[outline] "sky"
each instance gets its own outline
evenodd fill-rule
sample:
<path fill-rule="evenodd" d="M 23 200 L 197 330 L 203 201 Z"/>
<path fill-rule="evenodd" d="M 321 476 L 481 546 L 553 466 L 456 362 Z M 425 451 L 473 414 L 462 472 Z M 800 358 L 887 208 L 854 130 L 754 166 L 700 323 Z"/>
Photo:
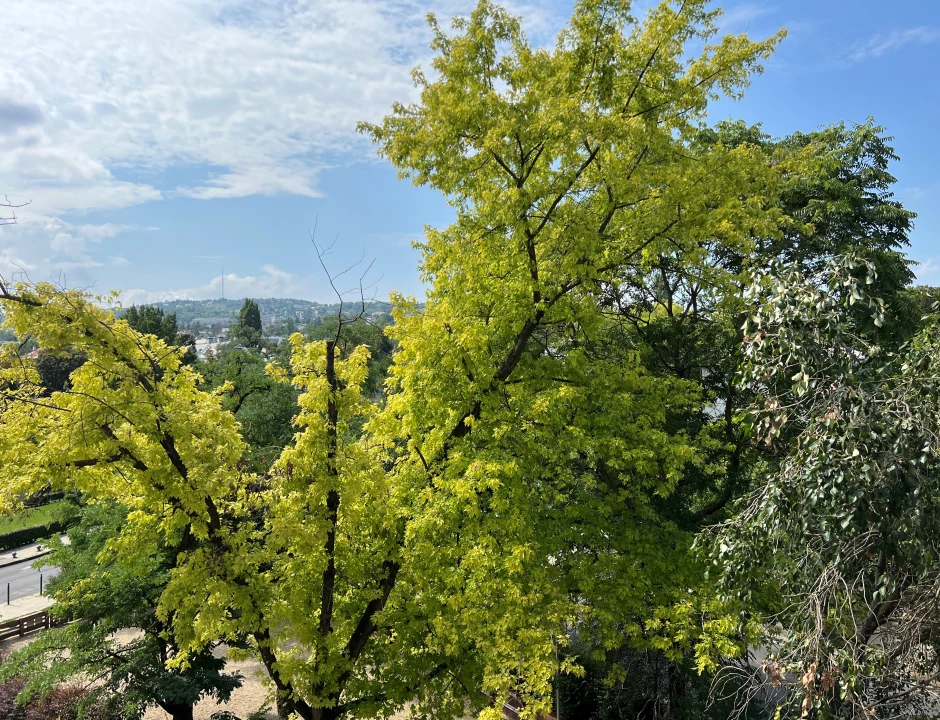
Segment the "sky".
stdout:
<path fill-rule="evenodd" d="M 16 211 L 18 224 L 0 226 L 0 276 L 60 281 L 70 287 L 123 290 L 125 303 L 221 296 L 224 278 L 225 297 L 295 297 L 327 302 L 334 298 L 309 239 L 333 246 L 327 265 L 338 270 L 361 258 L 374 262 L 368 280 L 379 299 L 393 290 L 422 296 L 418 252 L 410 246 L 427 225 L 443 227 L 453 215 L 437 192 L 402 181 L 355 129 L 357 121 L 379 121 L 395 101 L 415 100 L 410 68 L 430 65 L 428 10 L 443 21 L 473 8 L 468 0 L 6 0 L 0 59 L 0 197 L 28 205 Z M 918 214 L 910 251 L 921 283 L 940 285 L 940 148 L 936 123 L 940 106 L 940 4 L 933 0 L 782 0 L 778 2 L 729 2 L 721 29 L 763 39 L 785 26 L 790 34 L 740 102 L 723 101 L 710 111 L 709 121 L 740 117 L 778 136 L 842 121 L 863 122 L 870 116 L 887 129 L 902 160 L 893 166 L 899 199 Z M 523 26 L 533 43 L 550 45 L 572 11 L 572 0 L 514 0 L 503 4 L 523 17 Z"/>

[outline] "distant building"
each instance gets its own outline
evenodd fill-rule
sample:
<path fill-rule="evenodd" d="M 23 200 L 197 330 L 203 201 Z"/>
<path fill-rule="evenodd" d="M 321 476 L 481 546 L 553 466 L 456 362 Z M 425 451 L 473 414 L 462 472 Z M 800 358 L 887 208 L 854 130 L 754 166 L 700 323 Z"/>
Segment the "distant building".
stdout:
<path fill-rule="evenodd" d="M 214 336 L 212 337 L 204 337 L 198 338 L 195 342 L 195 348 L 198 357 L 205 358 L 207 351 L 211 350 L 214 354 L 219 346 L 225 342 L 224 338 Z"/>

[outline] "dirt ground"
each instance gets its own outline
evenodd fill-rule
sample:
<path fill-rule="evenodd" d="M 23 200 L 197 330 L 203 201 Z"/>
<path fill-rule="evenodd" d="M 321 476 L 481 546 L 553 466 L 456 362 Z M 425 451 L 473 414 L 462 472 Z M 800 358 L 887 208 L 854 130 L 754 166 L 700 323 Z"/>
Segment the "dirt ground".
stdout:
<path fill-rule="evenodd" d="M 229 702 L 220 704 L 208 699 L 202 701 L 194 707 L 194 720 L 208 720 L 211 714 L 225 709 L 243 720 L 263 706 L 268 698 L 268 691 L 262 684 L 260 674 L 264 672 L 262 666 L 255 661 L 230 662 L 226 665 L 226 670 L 240 672 L 244 677 L 242 686 L 233 692 Z M 169 720 L 170 716 L 160 708 L 152 707 L 143 715 L 143 720 Z M 273 701 L 270 710 L 265 717 L 269 720 L 276 720 L 277 716 L 273 709 Z"/>

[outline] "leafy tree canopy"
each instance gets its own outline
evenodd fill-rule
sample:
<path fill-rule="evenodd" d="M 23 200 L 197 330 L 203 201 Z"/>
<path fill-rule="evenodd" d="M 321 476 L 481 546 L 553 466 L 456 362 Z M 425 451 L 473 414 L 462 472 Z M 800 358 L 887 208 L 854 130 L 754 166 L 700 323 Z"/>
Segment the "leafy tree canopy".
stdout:
<path fill-rule="evenodd" d="M 262 342 L 262 323 L 260 311 L 257 302 L 246 298 L 239 312 L 238 320 L 231 330 L 231 337 L 233 342 L 250 347 L 260 347 Z"/>
<path fill-rule="evenodd" d="M 184 360 L 187 364 L 192 364 L 196 360 L 195 345 L 195 340 L 190 334 L 178 331 L 176 313 L 165 314 L 161 307 L 144 305 L 140 306 L 133 305 L 125 311 L 123 317 L 132 328 L 143 334 L 152 334 L 161 339 L 169 345 L 185 347 L 187 351 Z"/>
<path fill-rule="evenodd" d="M 60 574 L 49 584 L 49 593 L 57 600 L 51 612 L 68 625 L 47 630 L 0 666 L 0 681 L 20 676 L 28 679 L 20 694 L 20 702 L 30 697 L 47 695 L 64 682 L 82 676 L 96 679 L 82 705 L 112 708 L 115 717 L 138 718 L 148 706 L 156 705 L 169 713 L 174 720 L 192 720 L 194 703 L 206 696 L 225 701 L 240 684 L 241 676 L 223 673 L 224 659 L 213 656 L 211 646 L 189 656 L 184 669 L 166 667 L 178 651 L 171 627 L 157 617 L 154 610 L 166 583 L 171 564 L 164 550 L 135 557 L 133 566 L 124 565 L 108 549 L 108 541 L 118 537 L 129 516 L 127 509 L 110 502 L 83 506 L 81 522 L 69 530 L 69 545 L 55 541 L 48 562 L 60 568 Z M 120 642 L 113 634 L 130 628 L 141 630 L 139 636 Z"/>
<path fill-rule="evenodd" d="M 172 627 L 179 650 L 168 666 L 183 671 L 197 654 L 223 639 L 258 656 L 269 672 L 282 710 L 312 720 L 390 713 L 413 700 L 416 711 L 457 718 L 471 708 L 494 720 L 511 690 L 519 694 L 529 719 L 550 707 L 549 693 L 571 625 L 591 647 L 630 645 L 680 659 L 691 653 L 700 670 L 741 649 L 741 617 L 723 613 L 698 561 L 688 554 L 688 536 L 657 506 L 704 455 L 673 418 L 703 401 L 693 379 L 649 372 L 635 349 L 619 344 L 625 320 L 609 312 L 611 289 L 628 277 L 652 273 L 663 256 L 679 269 L 702 266 L 707 255 L 747 254 L 758 238 L 778 236 L 786 217 L 758 188 L 774 194 L 787 178 L 758 145 L 702 142 L 700 126 L 711 98 L 740 93 L 780 39 L 716 38 L 718 13 L 701 0 L 660 4 L 639 24 L 622 1 L 583 0 L 552 50 L 532 47 L 515 17 L 484 0 L 448 34 L 434 24 L 435 80 L 416 74 L 420 100 L 363 129 L 403 175 L 441 191 L 457 211 L 451 227 L 427 230 L 421 272 L 431 287 L 426 308 L 398 295 L 391 337 L 397 344 L 383 406 L 368 397 L 369 348 L 341 346 L 343 335 L 311 341 L 292 335 L 289 365 L 271 365 L 267 374 L 297 392 L 293 438 L 265 475 L 247 468 L 244 429 L 230 409 L 233 382 L 205 391 L 202 378 L 156 335 L 142 335 L 87 295 L 41 283 L 0 287 L 7 325 L 53 349 L 73 347 L 89 357 L 67 389 L 38 404 L 35 369 L 10 362 L 0 396 L 0 454 L 10 474 L 0 492 L 7 502 L 47 481 L 129 507 L 130 515 L 108 550 L 129 567 L 165 549 L 171 565 L 155 616 Z M 248 302 L 241 328 L 256 329 Z"/>
<path fill-rule="evenodd" d="M 44 349 L 40 350 L 36 365 L 40 383 L 47 393 L 65 390 L 68 386 L 72 372 L 83 365 L 87 358 L 82 352 L 68 348 L 57 351 L 52 351 Z"/>
<path fill-rule="evenodd" d="M 788 690 L 792 716 L 918 717 L 935 707 L 938 648 L 936 537 L 940 531 L 936 484 L 940 447 L 938 367 L 940 352 L 936 315 L 897 352 L 886 352 L 873 343 L 864 325 L 879 326 L 884 322 L 886 303 L 868 292 L 877 285 L 875 263 L 855 257 L 837 258 L 817 274 L 806 274 L 799 266 L 780 266 L 760 275 L 752 289 L 754 309 L 747 326 L 744 381 L 757 389 L 753 425 L 755 436 L 778 454 L 779 463 L 765 465 L 765 477 L 735 516 L 720 528 L 711 546 L 729 596 L 764 624 L 761 641 L 769 651 L 763 678 Z"/>

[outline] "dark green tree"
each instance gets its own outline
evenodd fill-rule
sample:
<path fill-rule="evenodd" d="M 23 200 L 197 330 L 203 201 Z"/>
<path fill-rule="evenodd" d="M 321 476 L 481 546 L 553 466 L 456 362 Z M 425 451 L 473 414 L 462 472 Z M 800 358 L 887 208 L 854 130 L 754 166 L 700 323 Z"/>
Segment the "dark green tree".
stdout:
<path fill-rule="evenodd" d="M 759 125 L 748 126 L 741 122 L 724 122 L 703 134 L 709 141 L 735 145 L 746 143 L 762 147 L 771 162 L 782 165 L 798 156 L 805 158 L 801 171 L 786 170 L 788 178 L 775 202 L 789 221 L 781 224 L 778 236 L 758 237 L 751 257 L 727 258 L 724 266 L 765 269 L 772 260 L 794 266 L 809 274 L 821 272 L 834 257 L 852 254 L 871 262 L 876 271 L 869 292 L 885 301 L 886 322 L 882 328 L 863 327 L 880 345 L 897 349 L 917 328 L 920 315 L 905 290 L 913 280 L 912 262 L 905 254 L 916 214 L 905 208 L 894 196 L 895 177 L 890 173 L 890 165 L 899 159 L 884 128 L 870 119 L 861 124 L 837 123 L 810 133 L 797 132 L 779 140 L 765 134 Z"/>
<path fill-rule="evenodd" d="M 104 502 L 83 506 L 81 522 L 68 532 L 70 544 L 56 543 L 48 562 L 61 568 L 60 575 L 50 582 L 49 591 L 56 601 L 50 612 L 59 620 L 70 624 L 46 631 L 0 666 L 0 681 L 20 677 L 28 679 L 20 694 L 20 701 L 50 693 L 62 683 L 83 678 L 96 678 L 83 702 L 84 706 L 109 706 L 120 717 L 137 718 L 150 706 L 159 706 L 175 720 L 193 720 L 193 705 L 203 697 L 212 697 L 224 702 L 241 683 L 241 676 L 224 672 L 225 659 L 214 656 L 212 646 L 189 656 L 186 666 L 175 670 L 166 666 L 177 654 L 171 626 L 158 618 L 154 607 L 165 586 L 171 568 L 173 551 L 155 544 L 133 567 L 120 563 L 108 549 L 108 544 L 129 521 L 127 510 L 116 504 Z M 113 634 L 128 628 L 139 628 L 143 633 L 131 639 L 118 640 Z M 155 540 L 156 536 L 143 532 L 140 538 L 142 545 Z"/>
<path fill-rule="evenodd" d="M 154 335 L 171 345 L 185 347 L 184 363 L 191 364 L 196 361 L 195 340 L 192 334 L 179 331 L 175 313 L 165 314 L 161 307 L 144 305 L 140 306 L 132 305 L 123 316 L 130 326 L 139 332 Z"/>
<path fill-rule="evenodd" d="M 259 305 L 253 299 L 245 299 L 236 322 L 231 331 L 231 339 L 233 343 L 240 344 L 252 348 L 259 348 L 262 344 L 262 323 Z"/>
<path fill-rule="evenodd" d="M 753 389 L 753 435 L 780 459 L 765 466 L 760 483 L 709 545 L 723 574 L 728 601 L 745 609 L 764 628 L 760 643 L 769 655 L 759 678 L 789 690 L 780 718 L 934 717 L 940 672 L 940 573 L 936 559 L 940 526 L 940 317 L 934 316 L 896 353 L 879 349 L 864 325 L 882 326 L 887 304 L 867 293 L 874 283 L 875 263 L 850 257 L 835 259 L 819 273 L 807 274 L 797 265 L 777 267 L 759 277 L 753 288 L 755 305 L 748 322 L 743 380 Z"/>
<path fill-rule="evenodd" d="M 266 360 L 255 350 L 240 349 L 229 346 L 222 348 L 217 359 L 207 363 L 204 370 L 205 387 L 209 389 L 218 387 L 224 383 L 230 383 L 231 388 L 227 394 L 226 407 L 234 413 L 244 429 L 244 437 L 250 448 L 249 459 L 255 469 L 265 471 L 293 437 L 294 429 L 292 419 L 296 412 L 296 391 L 288 384 L 276 382 L 266 374 Z"/>
<path fill-rule="evenodd" d="M 700 238 L 698 259 L 664 253 L 634 268 L 608 287 L 608 308 L 613 321 L 607 353 L 622 353 L 624 363 L 635 352 L 641 364 L 653 372 L 696 382 L 703 392 L 700 407 L 671 417 L 673 428 L 695 438 L 703 461 L 688 465 L 673 494 L 655 503 L 663 518 L 687 530 L 689 541 L 704 527 L 729 516 L 729 511 L 779 460 L 755 440 L 740 414 L 755 398 L 752 387 L 742 387 L 735 381 L 743 360 L 743 323 L 747 315 L 746 287 L 753 272 L 782 261 L 810 275 L 822 271 L 835 258 L 851 251 L 875 267 L 868 290 L 885 299 L 885 320 L 879 327 L 869 321 L 868 311 L 860 305 L 850 308 L 858 315 L 857 330 L 872 343 L 895 349 L 916 332 L 932 301 L 929 290 L 911 291 L 911 263 L 904 255 L 914 215 L 893 198 L 894 179 L 888 167 L 897 158 L 884 129 L 870 121 L 861 125 L 838 124 L 809 133 L 797 133 L 782 139 L 771 138 L 757 125 L 729 121 L 702 131 L 697 141 L 707 147 L 718 145 L 759 147 L 768 165 L 778 170 L 776 186 L 755 183 L 750 196 L 742 197 L 742 203 L 756 202 L 777 208 L 780 219 L 776 233 L 753 234 L 751 247 L 730 249 L 720 238 Z M 702 683 L 679 664 L 650 661 L 650 653 L 632 654 L 621 649 L 607 654 L 609 660 L 591 665 L 603 678 L 619 667 L 644 667 L 647 674 L 659 672 L 654 681 L 619 685 L 618 703 L 631 708 L 634 699 L 651 707 L 669 708 L 676 717 L 704 717 L 706 696 L 695 691 Z M 713 718 L 725 711 L 712 705 Z"/>
<path fill-rule="evenodd" d="M 39 351 L 36 368 L 40 378 L 40 383 L 48 394 L 65 390 L 68 386 L 70 377 L 72 372 L 83 365 L 86 360 L 85 354 L 81 352 L 72 350 L 55 352 L 43 349 Z"/>

